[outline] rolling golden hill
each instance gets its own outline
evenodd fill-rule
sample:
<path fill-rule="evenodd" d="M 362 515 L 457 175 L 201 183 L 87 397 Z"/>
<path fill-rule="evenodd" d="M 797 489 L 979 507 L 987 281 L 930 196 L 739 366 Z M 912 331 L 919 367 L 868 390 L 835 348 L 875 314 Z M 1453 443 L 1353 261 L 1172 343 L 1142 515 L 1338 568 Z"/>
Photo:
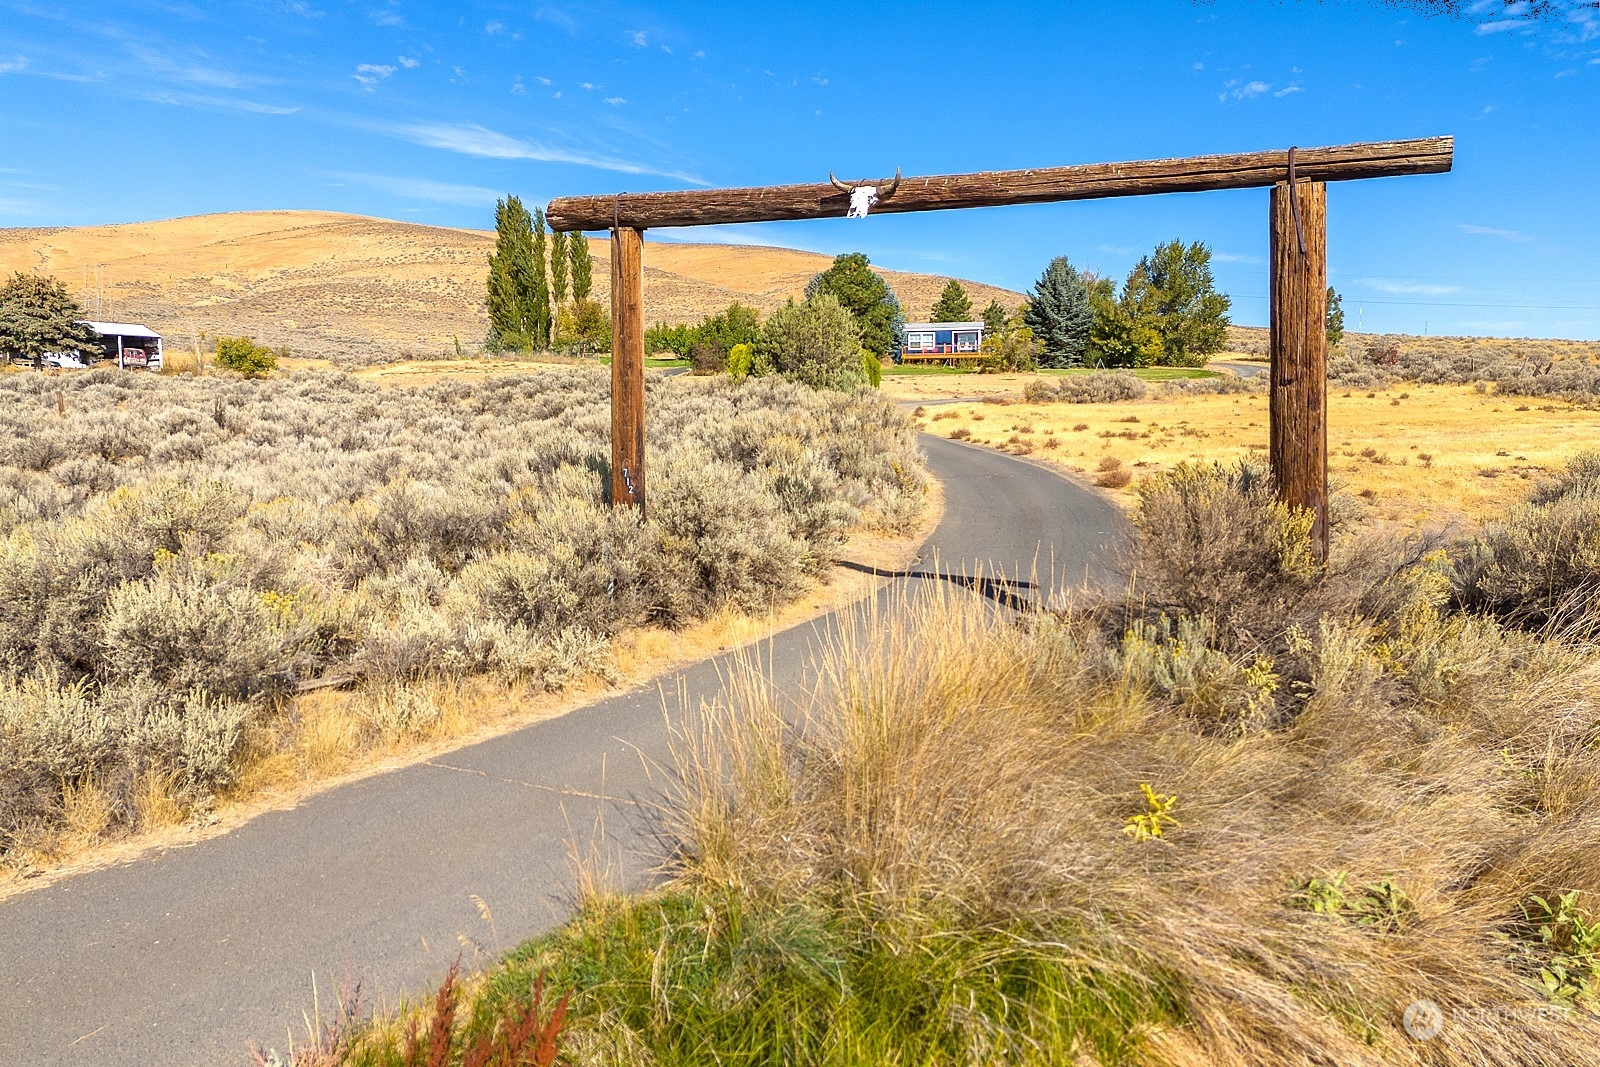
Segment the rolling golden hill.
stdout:
<path fill-rule="evenodd" d="M 264 344 L 289 347 L 294 354 L 356 365 L 455 352 L 456 341 L 473 350 L 488 328 L 482 298 L 493 232 L 435 227 L 360 216 L 310 211 L 270 211 L 220 214 L 112 226 L 0 230 L 0 272 L 43 270 L 58 276 L 73 290 L 93 318 L 143 322 L 164 333 L 169 350 L 192 348 L 204 337 L 245 334 Z M 736 300 L 768 311 L 802 292 L 807 281 L 830 262 L 824 255 L 778 248 L 650 242 L 644 250 L 647 321 L 696 321 Z M 948 279 L 941 276 L 883 271 L 912 319 L 927 313 Z M 607 302 L 609 253 L 605 239 L 591 239 L 597 299 Z M 1022 295 L 984 284 L 963 282 L 977 308 L 996 298 L 1014 309 Z"/>

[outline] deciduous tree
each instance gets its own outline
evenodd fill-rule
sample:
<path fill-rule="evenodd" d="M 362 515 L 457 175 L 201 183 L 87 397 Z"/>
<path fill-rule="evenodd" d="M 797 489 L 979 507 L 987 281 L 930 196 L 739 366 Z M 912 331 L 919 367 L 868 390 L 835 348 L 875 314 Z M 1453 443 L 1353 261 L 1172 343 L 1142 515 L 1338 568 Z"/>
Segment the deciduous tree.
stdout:
<path fill-rule="evenodd" d="M 533 346 L 538 349 L 548 348 L 551 340 L 552 324 L 550 289 L 547 268 L 547 250 L 546 227 L 542 209 L 535 208 L 534 216 L 533 257 L 532 282 L 529 295 L 530 303 L 528 318 Z"/>
<path fill-rule="evenodd" d="M 492 350 L 531 347 L 533 329 L 528 314 L 531 302 L 533 248 L 532 218 L 516 195 L 496 202 L 496 247 L 489 257 L 486 302 L 490 323 L 486 346 Z"/>
<path fill-rule="evenodd" d="M 552 302 L 555 308 L 559 310 L 566 300 L 568 287 L 569 268 L 568 249 L 568 234 L 561 232 L 552 233 L 550 257 Z"/>
<path fill-rule="evenodd" d="M 840 305 L 854 317 L 861 330 L 860 346 L 880 357 L 887 357 L 903 338 L 904 317 L 899 301 L 885 280 L 871 269 L 868 257 L 860 252 L 837 256 L 829 268 L 812 278 L 806 289 L 807 301 L 822 293 L 832 294 Z"/>
<path fill-rule="evenodd" d="M 569 239 L 572 293 L 574 301 L 586 300 L 592 295 L 592 261 L 587 237 L 581 233 L 573 233 Z"/>
<path fill-rule="evenodd" d="M 1148 279 L 1150 290 L 1143 298 L 1148 300 L 1162 344 L 1162 364 L 1176 366 L 1203 366 L 1211 356 L 1222 350 L 1226 343 L 1230 297 L 1216 290 L 1210 265 L 1211 253 L 1207 245 L 1197 241 L 1186 246 L 1178 239 L 1158 247 L 1134 269 Z"/>
<path fill-rule="evenodd" d="M 46 354 L 78 352 L 99 353 L 102 341 L 95 332 L 81 322 L 84 312 L 61 282 L 47 275 L 17 272 L 0 287 L 0 355 L 15 354 L 27 357 L 38 367 Z"/>
<path fill-rule="evenodd" d="M 1344 335 L 1344 316 L 1341 296 L 1331 285 L 1327 290 L 1327 308 L 1325 322 L 1326 338 L 1329 346 L 1336 346 L 1341 342 Z"/>

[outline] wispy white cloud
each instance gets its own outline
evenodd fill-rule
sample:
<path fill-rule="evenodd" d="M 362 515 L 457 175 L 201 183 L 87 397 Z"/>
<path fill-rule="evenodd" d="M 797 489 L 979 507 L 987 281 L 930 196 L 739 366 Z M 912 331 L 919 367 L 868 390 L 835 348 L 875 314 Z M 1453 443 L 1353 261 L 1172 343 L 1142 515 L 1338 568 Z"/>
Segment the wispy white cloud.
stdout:
<path fill-rule="evenodd" d="M 26 57 L 19 55 L 10 60 L 0 61 L 0 75 L 14 73 L 27 69 L 29 61 Z"/>
<path fill-rule="evenodd" d="M 534 17 L 537 21 L 542 21 L 555 25 L 571 35 L 575 35 L 578 28 L 576 20 L 568 13 L 562 9 L 551 6 L 543 6 L 535 10 Z"/>
<path fill-rule="evenodd" d="M 1305 90 L 1297 83 L 1291 83 L 1291 84 L 1273 93 L 1274 97 L 1280 98 L 1297 93 L 1303 93 Z"/>
<path fill-rule="evenodd" d="M 1534 237 L 1515 231 L 1472 224 L 1458 224 L 1457 229 L 1464 234 L 1492 236 L 1520 243 L 1525 243 L 1533 241 Z"/>
<path fill-rule="evenodd" d="M 1219 101 L 1225 102 L 1229 100 L 1241 101 L 1259 96 L 1271 90 L 1272 86 L 1267 82 L 1256 80 L 1245 82 L 1240 79 L 1231 79 L 1224 86 L 1218 97 Z"/>
<path fill-rule="evenodd" d="M 394 66 L 383 64 L 360 64 L 350 77 L 360 83 L 365 91 L 373 92 L 377 84 L 391 76 L 397 70 Z"/>
<path fill-rule="evenodd" d="M 472 185 L 446 183 L 429 180 L 361 173 L 334 173 L 327 176 L 340 181 L 362 185 L 402 199 L 419 200 L 469 207 L 492 206 L 503 193 L 496 190 Z"/>
<path fill-rule="evenodd" d="M 549 86 L 553 84 L 550 78 L 542 76 L 535 76 L 534 80 L 543 86 Z"/>
<path fill-rule="evenodd" d="M 297 113 L 301 108 L 294 106 L 273 105 L 234 97 L 221 97 L 213 95 L 173 92 L 157 91 L 143 95 L 145 99 L 173 106 L 180 106 L 237 111 L 255 114 L 274 115 L 288 115 Z"/>
<path fill-rule="evenodd" d="M 1443 295 L 1459 291 L 1461 286 L 1447 286 L 1425 283 L 1369 278 L 1357 279 L 1357 283 L 1373 290 L 1394 294 L 1427 295 Z"/>
<path fill-rule="evenodd" d="M 420 60 L 414 57 L 405 55 L 397 56 L 397 61 L 404 69 L 417 69 L 420 65 Z"/>
<path fill-rule="evenodd" d="M 281 11 L 307 18 L 324 18 L 325 12 L 315 9 L 305 0 L 282 0 L 279 5 Z"/>
<path fill-rule="evenodd" d="M 610 97 L 604 98 L 603 103 L 612 106 L 620 106 L 627 103 L 626 99 L 619 96 Z"/>
<path fill-rule="evenodd" d="M 1503 19 L 1477 24 L 1474 32 L 1478 35 L 1489 35 L 1508 31 L 1529 25 L 1528 21 L 1520 19 Z"/>
<path fill-rule="evenodd" d="M 375 24 L 382 27 L 398 27 L 406 25 L 404 19 L 400 14 L 391 10 L 375 9 L 368 12 L 369 19 Z"/>
<path fill-rule="evenodd" d="M 504 23 L 497 20 L 487 22 L 483 30 L 490 35 L 498 35 L 504 32 L 505 28 Z"/>
<path fill-rule="evenodd" d="M 625 33 L 628 36 L 633 47 L 640 48 L 645 48 L 649 44 L 647 31 L 642 30 L 626 30 Z"/>
<path fill-rule="evenodd" d="M 696 176 L 608 156 L 533 141 L 508 135 L 474 123 L 414 123 L 380 127 L 384 131 L 424 146 L 484 158 L 519 160 L 572 164 L 621 173 L 657 175 L 696 185 L 709 184 Z"/>
<path fill-rule="evenodd" d="M 1253 255 L 1218 252 L 1212 254 L 1213 261 L 1221 263 L 1244 264 L 1258 265 L 1265 262 L 1262 257 Z"/>
<path fill-rule="evenodd" d="M 648 231 L 649 240 L 673 243 L 716 244 L 761 247 L 799 248 L 792 230 L 785 237 L 782 233 L 765 229 L 763 224 L 758 223 L 735 226 L 712 226 L 655 228 Z"/>
<path fill-rule="evenodd" d="M 510 91 L 514 95 L 524 96 L 528 95 L 527 89 L 520 76 L 516 76 Z"/>

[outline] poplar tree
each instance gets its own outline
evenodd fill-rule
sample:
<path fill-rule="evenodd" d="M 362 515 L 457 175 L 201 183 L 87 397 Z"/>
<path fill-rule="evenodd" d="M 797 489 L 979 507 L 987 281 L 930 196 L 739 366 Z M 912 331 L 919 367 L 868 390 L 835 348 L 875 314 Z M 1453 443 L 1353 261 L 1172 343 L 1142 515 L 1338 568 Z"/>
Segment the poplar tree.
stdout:
<path fill-rule="evenodd" d="M 552 315 L 546 257 L 547 253 L 546 224 L 542 210 L 536 208 L 534 213 L 533 234 L 532 277 L 529 295 L 530 301 L 527 317 L 533 347 L 539 350 L 548 349 L 551 339 Z"/>
<path fill-rule="evenodd" d="M 580 302 L 590 297 L 592 288 L 592 263 L 587 238 L 582 232 L 573 234 L 569 244 L 570 253 L 572 294 L 575 302 Z"/>
<path fill-rule="evenodd" d="M 533 245 L 532 219 L 516 195 L 496 202 L 496 247 L 489 257 L 486 302 L 490 323 L 487 345 L 491 350 L 528 347 L 531 343 L 532 328 L 528 318 L 532 275 Z"/>
<path fill-rule="evenodd" d="M 552 303 L 558 311 L 566 300 L 568 284 L 568 234 L 561 232 L 552 233 L 550 256 Z"/>

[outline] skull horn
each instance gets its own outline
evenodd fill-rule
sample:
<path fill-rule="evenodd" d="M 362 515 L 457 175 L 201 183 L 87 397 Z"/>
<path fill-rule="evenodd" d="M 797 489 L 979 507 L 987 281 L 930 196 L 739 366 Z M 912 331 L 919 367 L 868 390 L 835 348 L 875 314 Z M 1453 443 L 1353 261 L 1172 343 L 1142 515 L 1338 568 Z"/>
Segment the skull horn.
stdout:
<path fill-rule="evenodd" d="M 878 200 L 884 200 L 892 196 L 897 189 L 901 179 L 901 169 L 897 167 L 894 177 L 887 188 L 879 193 Z"/>
<path fill-rule="evenodd" d="M 842 183 L 836 179 L 831 169 L 829 175 L 829 181 L 838 190 L 847 194 L 852 193 L 852 188 Z"/>

